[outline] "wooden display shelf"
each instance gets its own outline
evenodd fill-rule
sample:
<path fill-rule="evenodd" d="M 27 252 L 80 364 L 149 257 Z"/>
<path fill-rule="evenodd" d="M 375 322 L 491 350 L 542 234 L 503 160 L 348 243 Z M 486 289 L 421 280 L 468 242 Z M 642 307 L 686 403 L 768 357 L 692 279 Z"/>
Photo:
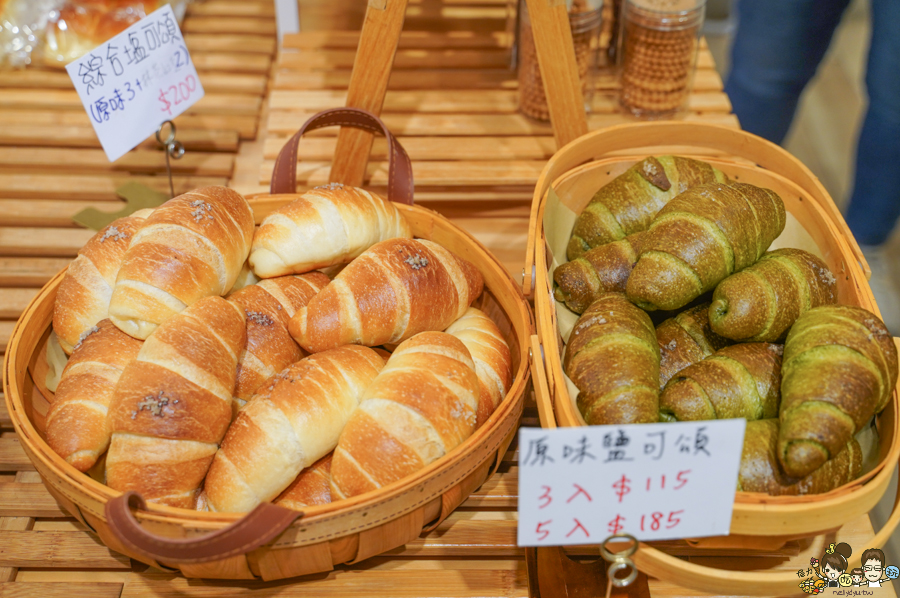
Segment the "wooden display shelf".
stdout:
<path fill-rule="evenodd" d="M 253 595 L 264 597 L 423 597 L 528 596 L 524 551 L 515 545 L 518 474 L 515 449 L 508 452 L 499 471 L 433 532 L 383 556 L 296 581 L 270 583 L 191 580 L 144 566 L 108 549 L 63 510 L 44 487 L 18 443 L 4 404 L 0 399 L 0 594 L 32 598 L 81 596 L 119 598 Z M 480 239 L 518 278 L 524 260 L 531 192 L 542 165 L 557 150 L 551 127 L 516 113 L 516 76 L 505 68 L 509 40 L 505 28 L 505 0 L 410 0 L 383 114 L 415 162 L 417 201 L 446 215 Z M 195 0 L 182 27 L 208 96 L 175 122 L 189 153 L 175 165 L 176 192 L 202 184 L 229 183 L 243 193 L 265 192 L 274 158 L 286 138 L 317 110 L 344 105 L 359 32 L 319 31 L 285 37 L 286 51 L 275 65 L 274 7 L 271 0 Z M 71 260 L 92 233 L 72 225 L 70 218 L 85 206 L 116 211 L 122 206 L 113 191 L 127 177 L 167 191 L 162 154 L 151 139 L 113 165 L 106 162 L 89 122 L 74 96 L 67 76 L 60 71 L 28 70 L 0 73 L 0 352 L 4 351 L 18 315 L 38 289 Z M 738 126 L 705 46 L 686 117 Z M 300 188 L 327 182 L 337 131 L 323 129 L 300 143 Z M 607 74 L 599 78 L 589 127 L 597 128 L 625 121 L 613 102 L 614 79 Z M 820 545 L 794 543 L 773 552 L 745 552 L 740 556 L 774 560 L 788 570 L 801 568 L 812 556 L 821 557 Z M 854 546 L 873 534 L 867 517 L 842 528 L 839 537 Z M 369 177 L 374 188 L 385 184 L 384 143 L 376 139 Z M 698 595 L 661 580 L 649 580 L 653 597 Z M 671 543 L 668 550 L 690 559 L 736 558 L 699 555 L 684 543 Z M 337 15 L 340 8 L 319 2 L 309 9 L 320 16 Z M 574 558 L 593 558 L 596 547 L 577 547 L 568 552 Z M 522 425 L 538 426 L 536 411 L 531 403 Z"/>
<path fill-rule="evenodd" d="M 460 24 L 466 17 L 446 18 L 440 29 L 417 29 L 416 4 L 410 3 L 380 116 L 399 139 L 413 160 L 417 203 L 436 209 L 468 229 L 499 258 L 518 281 L 522 274 L 532 189 L 544 164 L 557 149 L 550 123 L 533 120 L 518 112 L 517 75 L 508 68 L 510 41 L 505 19 L 481 19 L 477 27 L 466 30 Z M 344 31 L 317 31 L 286 36 L 283 50 L 275 65 L 258 186 L 240 189 L 249 192 L 263 192 L 270 179 L 275 158 L 284 143 L 315 111 L 345 105 L 359 33 Z M 705 42 L 701 47 L 694 89 L 682 118 L 738 126 Z M 299 143 L 298 190 L 328 183 L 331 159 L 336 145 L 337 129 L 324 129 Z M 608 69 L 599 71 L 587 126 L 592 130 L 628 121 L 616 103 L 616 79 Z M 365 181 L 373 189 L 383 191 L 386 184 L 385 142 L 376 138 Z M 453 5 L 465 14 L 501 10 L 500 3 L 462 3 Z M 448 4 L 440 4 L 441 11 L 449 11 Z"/>

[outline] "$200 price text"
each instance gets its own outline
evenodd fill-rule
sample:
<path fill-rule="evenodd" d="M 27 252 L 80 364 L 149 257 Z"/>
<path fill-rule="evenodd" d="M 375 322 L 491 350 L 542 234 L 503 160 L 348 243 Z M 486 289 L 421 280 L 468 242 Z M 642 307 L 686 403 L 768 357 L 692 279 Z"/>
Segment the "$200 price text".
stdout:
<path fill-rule="evenodd" d="M 518 541 L 521 546 L 561 545 L 602 543 L 609 535 L 626 532 L 641 540 L 658 540 L 728 534 L 743 440 L 745 420 L 722 420 L 713 422 L 689 422 L 612 426 L 598 426 L 549 430 L 526 428 L 519 430 L 519 512 Z"/>

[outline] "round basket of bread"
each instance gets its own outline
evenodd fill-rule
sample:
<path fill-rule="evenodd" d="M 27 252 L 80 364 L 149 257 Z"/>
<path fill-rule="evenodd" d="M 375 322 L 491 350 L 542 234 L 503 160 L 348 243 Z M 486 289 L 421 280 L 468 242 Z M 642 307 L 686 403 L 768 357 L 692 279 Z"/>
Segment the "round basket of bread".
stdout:
<path fill-rule="evenodd" d="M 335 564 L 359 561 L 402 545 L 437 525 L 491 475 L 514 437 L 529 376 L 526 343 L 533 327 L 525 298 L 498 261 L 478 242 L 435 212 L 412 205 L 412 172 L 405 152 L 374 115 L 342 108 L 315 115 L 281 151 L 270 195 L 249 199 L 225 187 L 199 188 L 153 209 L 119 219 L 95 234 L 72 264 L 50 281 L 27 308 L 13 333 L 6 356 L 4 386 L 9 411 L 23 447 L 55 498 L 109 547 L 153 566 L 178 569 L 189 577 L 271 580 L 331 570 Z M 366 190 L 335 184 L 293 194 L 297 144 L 304 131 L 340 123 L 385 133 L 392 148 L 390 202 Z"/>

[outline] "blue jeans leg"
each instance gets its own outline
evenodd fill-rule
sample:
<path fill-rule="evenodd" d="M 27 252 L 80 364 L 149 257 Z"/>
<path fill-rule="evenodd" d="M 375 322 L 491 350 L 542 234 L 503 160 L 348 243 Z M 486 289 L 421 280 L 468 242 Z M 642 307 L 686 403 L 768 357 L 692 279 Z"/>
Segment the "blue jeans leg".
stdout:
<path fill-rule="evenodd" d="M 880 245 L 887 241 L 900 215 L 900 38 L 894 26 L 900 18 L 900 0 L 872 0 L 872 36 L 867 64 L 866 85 L 869 96 L 869 104 L 858 141 L 856 168 L 853 190 L 846 214 L 847 223 L 859 243 L 866 245 Z"/>
<path fill-rule="evenodd" d="M 849 0 L 738 0 L 738 25 L 732 50 L 732 66 L 724 88 L 743 129 L 780 144 L 788 132 L 802 91 L 814 74 L 829 44 L 834 31 Z"/>

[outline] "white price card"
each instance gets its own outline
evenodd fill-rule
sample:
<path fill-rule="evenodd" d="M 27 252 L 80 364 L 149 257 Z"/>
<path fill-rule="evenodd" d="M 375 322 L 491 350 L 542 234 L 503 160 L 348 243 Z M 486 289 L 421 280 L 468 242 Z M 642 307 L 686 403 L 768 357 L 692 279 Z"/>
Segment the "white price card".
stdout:
<path fill-rule="evenodd" d="M 521 428 L 519 439 L 518 545 L 523 546 L 598 544 L 615 533 L 628 533 L 640 540 L 658 540 L 723 535 L 729 533 L 746 421 L 742 419 L 709 421 L 576 427 L 551 429 Z"/>
<path fill-rule="evenodd" d="M 170 5 L 166 4 L 66 67 L 108 159 L 114 162 L 155 132 L 162 122 L 175 118 L 204 96 L 204 91 Z"/>

